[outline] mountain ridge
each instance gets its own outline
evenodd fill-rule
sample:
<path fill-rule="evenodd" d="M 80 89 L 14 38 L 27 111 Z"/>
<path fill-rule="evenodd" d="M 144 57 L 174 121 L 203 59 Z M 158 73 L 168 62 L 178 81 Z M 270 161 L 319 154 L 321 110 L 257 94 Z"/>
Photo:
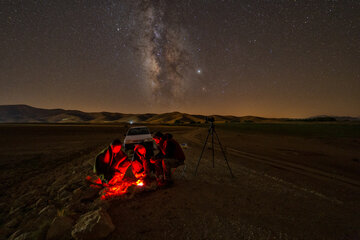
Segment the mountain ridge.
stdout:
<path fill-rule="evenodd" d="M 177 111 L 166 113 L 157 114 L 153 113 L 137 114 L 133 114 L 110 112 L 105 111 L 99 112 L 85 112 L 77 110 L 67 110 L 59 108 L 53 109 L 48 109 L 38 108 L 23 104 L 16 105 L 0 105 L 0 123 L 131 123 L 170 124 L 184 124 L 203 123 L 207 120 L 205 115 L 192 114 L 182 113 Z M 242 117 L 227 115 L 211 115 L 217 123 L 234 122 L 245 122 L 249 123 L 254 122 L 272 122 L 295 121 L 360 121 L 360 118 L 343 116 L 338 117 L 334 116 L 321 115 L 302 119 L 278 118 L 268 118 L 253 116 L 242 116 Z"/>

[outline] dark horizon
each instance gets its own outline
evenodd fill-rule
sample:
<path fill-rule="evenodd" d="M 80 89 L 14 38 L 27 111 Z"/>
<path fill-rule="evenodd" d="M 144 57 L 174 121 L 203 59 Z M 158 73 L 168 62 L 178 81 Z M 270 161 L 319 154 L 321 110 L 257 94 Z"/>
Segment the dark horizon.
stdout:
<path fill-rule="evenodd" d="M 333 115 L 321 114 L 309 116 L 301 117 L 267 117 L 259 115 L 232 115 L 226 114 L 228 115 L 220 114 L 203 114 L 199 113 L 183 112 L 179 111 L 159 112 L 153 112 L 133 113 L 129 112 L 103 111 L 85 111 L 81 109 L 63 108 L 59 107 L 49 108 L 45 108 L 37 106 L 33 106 L 26 104 L 1 104 L 0 107 L 7 106 L 24 106 L 32 108 L 47 110 L 56 110 L 75 111 L 79 111 L 85 113 L 100 113 L 104 112 L 118 114 L 143 115 L 141 114 L 152 114 L 157 115 L 169 113 L 175 113 L 177 112 L 183 114 L 195 115 L 210 116 L 217 115 L 227 117 L 225 116 L 237 117 L 241 118 L 242 117 L 256 117 L 268 119 L 295 119 L 293 120 L 300 119 L 309 119 L 319 117 L 340 117 L 359 118 L 360 120 L 360 115 L 358 116 L 344 115 Z"/>

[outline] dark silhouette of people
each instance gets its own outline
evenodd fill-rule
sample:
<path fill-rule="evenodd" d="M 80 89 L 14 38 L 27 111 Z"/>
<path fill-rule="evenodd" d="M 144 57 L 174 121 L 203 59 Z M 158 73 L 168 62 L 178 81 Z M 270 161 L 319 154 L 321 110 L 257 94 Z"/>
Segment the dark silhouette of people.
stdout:
<path fill-rule="evenodd" d="M 171 173 L 171 168 L 175 168 L 179 166 L 184 164 L 185 156 L 179 143 L 173 138 L 171 134 L 164 134 L 158 131 L 153 137 L 154 140 L 160 152 L 149 161 L 155 165 L 157 181 L 159 186 L 166 185 L 170 185 L 173 183 Z"/>

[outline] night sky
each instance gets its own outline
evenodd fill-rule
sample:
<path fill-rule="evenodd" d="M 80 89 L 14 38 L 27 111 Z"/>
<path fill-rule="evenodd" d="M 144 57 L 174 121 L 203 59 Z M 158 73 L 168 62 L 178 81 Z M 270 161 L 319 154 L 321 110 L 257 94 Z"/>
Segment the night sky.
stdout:
<path fill-rule="evenodd" d="M 0 4 L 0 104 L 27 104 L 37 107 L 75 109 L 86 111 L 107 111 L 129 113 L 165 112 L 176 111 L 200 114 L 253 115 L 268 117 L 306 117 L 320 115 L 341 115 L 360 116 L 360 1 L 280 1 L 213 1 L 209 0 L 157 1 L 72 1 L 63 0 L 53 1 L 8 1 L 2 0 Z"/>

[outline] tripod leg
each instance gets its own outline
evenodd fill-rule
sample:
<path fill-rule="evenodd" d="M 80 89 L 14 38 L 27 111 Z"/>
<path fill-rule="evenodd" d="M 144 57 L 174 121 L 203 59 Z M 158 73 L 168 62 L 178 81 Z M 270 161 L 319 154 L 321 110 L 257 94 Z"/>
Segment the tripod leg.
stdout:
<path fill-rule="evenodd" d="M 212 155 L 213 165 L 213 169 L 215 167 L 214 164 L 214 130 L 213 127 L 211 132 L 212 142 Z"/>
<path fill-rule="evenodd" d="M 194 176 L 195 175 L 196 176 L 199 165 L 201 159 L 207 143 L 211 128 L 210 130 L 209 128 L 208 134 L 205 141 L 202 151 L 199 158 L 195 172 Z"/>
<path fill-rule="evenodd" d="M 219 138 L 215 130 L 215 129 L 213 130 L 216 135 L 218 142 L 220 146 L 222 152 L 224 156 L 225 162 L 226 160 L 226 163 L 230 172 L 231 177 L 235 177 L 234 176 L 232 172 L 229 164 L 225 153 L 222 146 Z"/>

